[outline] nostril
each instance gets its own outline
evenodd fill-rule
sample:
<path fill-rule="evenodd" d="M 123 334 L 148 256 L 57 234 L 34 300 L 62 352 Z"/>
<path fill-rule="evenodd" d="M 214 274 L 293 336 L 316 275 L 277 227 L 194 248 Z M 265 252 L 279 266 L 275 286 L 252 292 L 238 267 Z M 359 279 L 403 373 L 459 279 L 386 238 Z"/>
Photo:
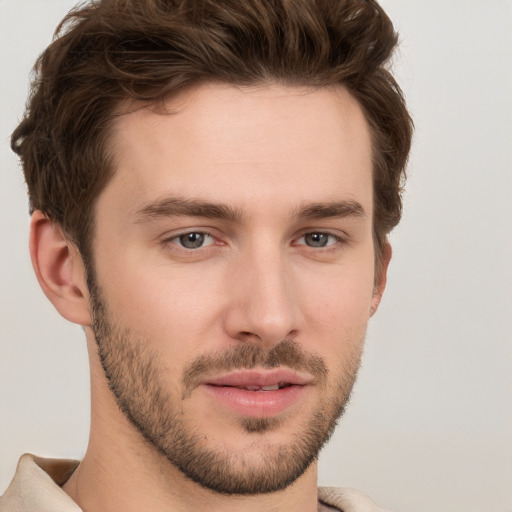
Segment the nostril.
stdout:
<path fill-rule="evenodd" d="M 238 336 L 241 341 L 250 341 L 253 339 L 261 340 L 261 337 L 258 335 L 254 333 L 247 331 L 243 331 L 239 333 L 239 336 Z"/>

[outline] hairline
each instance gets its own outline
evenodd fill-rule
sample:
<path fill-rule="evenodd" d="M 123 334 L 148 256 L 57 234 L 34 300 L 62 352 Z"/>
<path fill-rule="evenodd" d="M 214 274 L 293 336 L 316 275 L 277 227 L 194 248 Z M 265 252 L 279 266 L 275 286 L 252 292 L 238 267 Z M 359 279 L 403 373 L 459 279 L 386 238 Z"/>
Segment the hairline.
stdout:
<path fill-rule="evenodd" d="M 294 79 L 264 78 L 256 79 L 242 83 L 226 81 L 215 77 L 208 79 L 201 79 L 185 85 L 158 98 L 145 101 L 132 98 L 128 96 L 118 102 L 113 108 L 103 130 L 103 137 L 101 147 L 103 154 L 102 158 L 108 174 L 100 190 L 91 202 L 88 214 L 90 218 L 87 227 L 80 240 L 76 240 L 66 234 L 67 238 L 76 246 L 82 257 L 86 269 L 94 267 L 94 253 L 93 242 L 96 229 L 96 206 L 101 195 L 118 171 L 119 163 L 117 159 L 120 153 L 116 148 L 114 133 L 116 122 L 121 118 L 143 109 L 151 109 L 158 115 L 171 115 L 180 111 L 167 110 L 166 106 L 173 101 L 205 86 L 220 85 L 242 89 L 251 89 L 273 85 L 301 89 L 307 94 L 323 89 L 330 89 L 334 91 L 346 91 L 360 108 L 366 122 L 370 138 L 372 169 L 372 204 L 370 213 L 371 217 L 374 252 L 375 283 L 379 279 L 383 253 L 383 248 L 387 241 L 388 232 L 383 232 L 380 237 L 376 230 L 375 201 L 376 197 L 375 176 L 378 161 L 381 157 L 377 147 L 377 134 L 378 128 L 371 116 L 352 88 L 344 82 L 336 82 L 321 84 L 312 84 L 305 80 Z"/>

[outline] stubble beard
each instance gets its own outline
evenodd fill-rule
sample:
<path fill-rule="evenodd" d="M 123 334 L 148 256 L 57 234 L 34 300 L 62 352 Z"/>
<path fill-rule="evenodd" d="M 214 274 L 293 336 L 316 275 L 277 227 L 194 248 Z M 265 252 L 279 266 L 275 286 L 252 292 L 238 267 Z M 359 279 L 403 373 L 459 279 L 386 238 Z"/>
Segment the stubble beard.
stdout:
<path fill-rule="evenodd" d="M 243 343 L 221 354 L 200 356 L 184 369 L 182 379 L 181 400 L 177 399 L 165 386 L 162 380 L 163 369 L 157 354 L 153 353 L 147 340 L 134 335 L 130 329 L 120 327 L 109 313 L 94 279 L 89 278 L 89 287 L 93 327 L 101 363 L 110 388 L 120 409 L 138 432 L 173 465 L 188 478 L 205 488 L 225 495 L 254 495 L 282 490 L 297 480 L 317 458 L 322 447 L 331 436 L 350 396 L 360 363 L 360 351 L 350 360 L 345 362 L 343 370 L 334 381 L 329 383 L 327 367 L 320 357 L 306 353 L 292 340 L 283 340 L 269 350 L 255 344 Z M 272 368 L 282 366 L 310 372 L 316 380 L 320 398 L 315 410 L 299 432 L 286 443 L 271 444 L 264 435 L 280 428 L 282 420 L 275 418 L 239 418 L 239 430 L 252 437 L 251 449 L 259 454 L 248 459 L 247 453 L 234 453 L 208 442 L 208 432 L 201 432 L 202 425 L 194 424 L 184 415 L 183 404 L 204 372 L 212 369 L 228 371 L 255 367 Z"/>

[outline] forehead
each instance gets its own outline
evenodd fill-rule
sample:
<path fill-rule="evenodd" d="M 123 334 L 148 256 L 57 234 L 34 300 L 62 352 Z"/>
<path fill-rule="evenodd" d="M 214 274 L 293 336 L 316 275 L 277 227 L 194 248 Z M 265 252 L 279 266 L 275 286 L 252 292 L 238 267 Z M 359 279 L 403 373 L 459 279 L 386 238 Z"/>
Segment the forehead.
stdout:
<path fill-rule="evenodd" d="M 244 88 L 221 84 L 209 84 L 185 92 L 169 100 L 163 107 L 142 108 L 120 116 L 113 127 L 112 136 L 116 173 L 103 195 L 129 199 L 130 209 L 135 211 L 140 205 L 167 194 L 229 203 L 241 208 L 248 206 L 257 199 L 271 203 L 277 201 L 297 204 L 312 201 L 337 200 L 342 195 L 371 205 L 371 140 L 368 126 L 360 106 L 343 87 L 317 89 L 271 85 Z"/>

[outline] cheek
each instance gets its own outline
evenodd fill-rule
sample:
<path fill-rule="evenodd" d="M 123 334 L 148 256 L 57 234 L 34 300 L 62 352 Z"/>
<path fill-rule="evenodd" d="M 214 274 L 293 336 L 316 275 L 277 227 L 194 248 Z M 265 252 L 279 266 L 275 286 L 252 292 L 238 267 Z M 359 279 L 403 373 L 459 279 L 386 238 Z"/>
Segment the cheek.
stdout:
<path fill-rule="evenodd" d="M 370 315 L 373 292 L 373 273 L 355 268 L 347 269 L 333 273 L 329 279 L 311 281 L 317 285 L 308 287 L 309 291 L 307 305 L 303 310 L 308 312 L 305 321 L 307 335 L 305 337 L 311 349 L 323 357 L 333 370 L 333 375 L 346 375 L 349 368 L 357 368 L 361 356 L 367 325 Z"/>
<path fill-rule="evenodd" d="M 311 320 L 315 319 L 323 324 L 325 328 L 337 330 L 345 330 L 353 327 L 359 328 L 361 324 L 366 325 L 370 315 L 374 287 L 373 272 L 364 268 L 352 267 L 330 269 L 325 275 L 314 275 L 308 280 L 304 282 L 301 294 L 308 305 L 304 308 Z"/>
<path fill-rule="evenodd" d="M 108 307 L 122 325 L 138 333 L 148 341 L 159 345 L 159 350 L 178 349 L 180 353 L 193 353 L 208 340 L 214 345 L 222 339 L 222 319 L 229 308 L 238 306 L 230 301 L 230 290 L 237 289 L 228 285 L 234 274 L 227 261 L 223 264 L 214 261 L 207 263 L 179 265 L 158 258 L 148 261 L 147 254 L 131 252 L 129 247 L 113 247 L 109 254 L 103 254 L 98 269 L 98 279 Z M 355 339 L 363 334 L 370 314 L 373 291 L 373 250 L 369 245 L 339 265 L 312 263 L 308 261 L 298 264 L 291 262 L 287 281 L 291 297 L 303 320 L 303 324 L 299 329 L 304 331 L 307 340 L 321 333 L 323 340 Z"/>
<path fill-rule="evenodd" d="M 100 285 L 109 308 L 120 324 L 137 332 L 149 342 L 167 346 L 174 345 L 185 337 L 188 341 L 180 345 L 194 346 L 194 341 L 207 331 L 211 330 L 215 319 L 219 314 L 220 302 L 216 285 L 215 272 L 201 272 L 191 267 L 185 270 L 168 263 L 161 262 L 149 264 L 138 258 L 118 257 L 118 261 L 103 265 L 101 276 L 109 276 L 100 280 Z"/>

